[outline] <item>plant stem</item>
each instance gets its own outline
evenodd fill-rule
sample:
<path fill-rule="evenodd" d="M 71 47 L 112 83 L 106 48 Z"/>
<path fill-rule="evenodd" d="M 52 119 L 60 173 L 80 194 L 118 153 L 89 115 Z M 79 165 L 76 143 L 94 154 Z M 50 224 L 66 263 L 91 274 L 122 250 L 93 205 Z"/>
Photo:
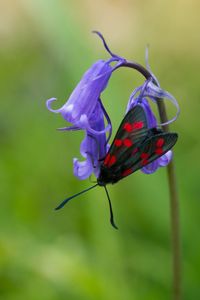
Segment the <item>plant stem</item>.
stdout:
<path fill-rule="evenodd" d="M 180 240 L 180 236 L 179 213 L 179 202 L 177 188 L 175 170 L 173 159 L 167 167 L 168 181 L 169 186 L 170 202 L 171 227 L 171 232 L 172 254 L 173 278 L 173 300 L 181 300 L 181 261 Z M 146 79 L 150 79 L 152 76 L 150 71 L 145 68 L 141 65 L 137 63 L 129 61 L 125 61 L 119 66 L 115 68 L 117 69 L 121 67 L 127 67 L 135 69 L 141 73 Z M 165 105 L 162 99 L 157 98 L 157 102 L 161 123 L 164 123 L 168 121 Z M 164 125 L 162 129 L 166 132 L 169 132 L 169 125 Z M 153 82 L 156 84 L 155 80 L 152 78 Z"/>
<path fill-rule="evenodd" d="M 172 256 L 173 274 L 173 300 L 181 300 L 181 262 L 180 239 L 180 235 L 179 212 L 179 201 L 177 189 L 175 170 L 173 159 L 167 167 L 168 181 L 169 185 L 170 199 L 170 203 L 171 225 L 172 250 L 173 258 Z M 165 106 L 162 100 L 158 99 L 158 108 L 161 122 L 163 123 L 167 121 L 167 116 Z M 167 132 L 169 131 L 169 127 L 170 126 L 166 125 L 162 127 L 164 131 Z"/>

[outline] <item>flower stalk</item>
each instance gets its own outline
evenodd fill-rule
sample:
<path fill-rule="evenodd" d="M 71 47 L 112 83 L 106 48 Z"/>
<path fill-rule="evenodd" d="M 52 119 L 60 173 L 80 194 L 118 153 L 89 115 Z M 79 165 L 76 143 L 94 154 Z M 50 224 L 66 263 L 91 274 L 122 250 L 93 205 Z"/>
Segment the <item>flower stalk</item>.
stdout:
<path fill-rule="evenodd" d="M 169 189 L 170 201 L 170 207 L 171 229 L 172 256 L 173 283 L 173 300 L 181 300 L 181 267 L 180 234 L 179 208 L 179 201 L 177 187 L 176 179 L 175 168 L 173 160 L 167 165 L 167 172 Z M 132 68 L 136 70 L 144 76 L 148 81 L 152 76 L 151 72 L 138 63 L 128 61 L 124 61 L 119 67 L 125 67 Z M 165 105 L 161 98 L 157 98 L 157 102 L 160 119 L 161 123 L 166 124 L 162 126 L 162 127 L 165 132 L 169 132 L 169 127 L 167 115 Z M 153 80 L 154 83 L 157 84 L 154 79 Z"/>
<path fill-rule="evenodd" d="M 173 160 L 168 164 L 167 168 L 168 182 L 169 186 L 170 202 L 171 225 L 171 235 L 172 251 L 173 257 L 172 256 L 173 277 L 173 300 L 181 300 L 181 261 L 180 232 L 179 209 L 179 200 L 177 188 L 175 169 L 175 166 Z M 164 103 L 158 99 L 158 108 L 161 122 L 164 123 L 167 121 L 167 115 Z M 169 125 L 164 125 L 162 129 L 166 132 L 170 131 L 169 130 Z"/>

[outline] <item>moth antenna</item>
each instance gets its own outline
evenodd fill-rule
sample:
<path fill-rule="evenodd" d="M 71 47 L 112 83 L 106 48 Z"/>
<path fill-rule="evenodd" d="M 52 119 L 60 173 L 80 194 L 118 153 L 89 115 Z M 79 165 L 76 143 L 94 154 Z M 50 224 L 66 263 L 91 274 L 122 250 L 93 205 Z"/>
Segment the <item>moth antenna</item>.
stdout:
<path fill-rule="evenodd" d="M 108 191 L 105 185 L 104 184 L 104 188 L 106 192 L 108 201 L 109 202 L 110 216 L 110 222 L 112 226 L 116 229 L 118 229 L 118 228 L 115 224 L 114 219 L 112 207 L 111 200 L 109 196 Z"/>
<path fill-rule="evenodd" d="M 92 189 L 98 185 L 99 184 L 95 184 L 95 185 L 84 190 L 66 199 L 54 209 L 57 210 L 58 210 L 62 208 L 67 202 L 76 197 Z"/>

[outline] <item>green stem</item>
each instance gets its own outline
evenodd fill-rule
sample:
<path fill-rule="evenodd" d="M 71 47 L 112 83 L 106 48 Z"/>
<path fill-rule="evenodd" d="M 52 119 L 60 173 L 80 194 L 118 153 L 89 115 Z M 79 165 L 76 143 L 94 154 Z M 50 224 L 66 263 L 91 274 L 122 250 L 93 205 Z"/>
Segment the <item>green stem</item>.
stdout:
<path fill-rule="evenodd" d="M 179 212 L 179 201 L 176 181 L 175 168 L 173 160 L 172 160 L 167 167 L 167 171 L 169 187 L 170 199 L 170 203 L 171 225 L 172 248 L 173 258 L 172 256 L 173 273 L 173 300 L 181 300 L 181 262 L 180 239 L 180 235 Z M 158 108 L 161 122 L 163 123 L 167 121 L 167 115 L 164 103 L 161 99 L 158 99 Z M 167 132 L 169 131 L 169 127 L 170 126 L 166 125 L 162 127 L 164 131 Z"/>
<path fill-rule="evenodd" d="M 168 180 L 170 197 L 170 204 L 171 226 L 172 259 L 173 273 L 173 300 L 181 300 L 181 258 L 180 243 L 179 208 L 179 202 L 177 188 L 175 170 L 173 159 L 167 167 Z M 141 73 L 147 80 L 152 77 L 151 73 L 145 68 L 141 65 L 137 63 L 128 61 L 124 61 L 121 65 L 116 68 L 117 69 L 121 67 L 127 67 L 135 69 Z M 161 123 L 165 123 L 168 120 L 164 102 L 163 100 L 158 98 L 157 101 L 158 107 Z M 169 125 L 164 125 L 162 129 L 166 132 L 169 132 Z M 156 83 L 153 78 L 154 83 Z"/>

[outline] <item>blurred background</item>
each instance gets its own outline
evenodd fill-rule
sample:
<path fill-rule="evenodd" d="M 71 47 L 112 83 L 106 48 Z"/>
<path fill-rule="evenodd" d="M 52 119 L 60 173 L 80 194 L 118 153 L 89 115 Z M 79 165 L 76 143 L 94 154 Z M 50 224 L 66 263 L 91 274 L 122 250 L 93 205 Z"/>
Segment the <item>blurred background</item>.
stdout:
<path fill-rule="evenodd" d="M 200 149 L 199 134 L 200 87 L 199 82 L 200 56 L 199 14 L 200 4 L 199 0 L 166 1 L 110 0 L 106 1 L 34 0 L 0 0 L 0 84 L 1 98 L 0 121 L 0 196 L 1 200 L 0 219 L 0 298 L 6 300 L 38 299 L 49 300 L 53 299 L 88 300 L 129 300 L 170 299 L 171 291 L 171 249 L 168 187 L 165 168 L 159 169 L 154 175 L 145 175 L 139 171 L 114 186 L 109 186 L 116 222 L 121 230 L 115 231 L 110 225 L 107 199 L 103 189 L 97 188 L 74 200 L 61 211 L 55 212 L 54 207 L 68 196 L 78 192 L 91 185 L 90 180 L 80 181 L 73 176 L 72 165 L 73 157 L 80 157 L 79 148 L 83 136 L 81 132 L 72 133 L 58 132 L 56 128 L 66 126 L 65 121 L 60 116 L 48 112 L 45 105 L 46 98 L 55 97 L 59 99 L 55 106 L 59 107 L 65 102 L 83 74 L 95 60 L 108 58 L 100 40 L 90 32 L 95 29 L 103 33 L 112 51 L 131 60 L 135 60 L 143 64 L 146 44 L 150 44 L 150 64 L 153 71 L 159 79 L 162 87 L 173 94 L 179 102 L 181 109 L 181 116 L 170 128 L 179 133 L 179 140 L 174 150 L 180 202 L 182 253 L 183 264 L 182 268 L 184 299 L 200 299 L 200 239 L 199 234 L 200 216 L 199 153 Z M 137 86 L 143 82 L 143 77 L 132 70 L 121 69 L 112 76 L 108 89 L 103 93 L 102 99 L 113 122 L 114 132 L 122 119 L 130 93 Z M 170 118 L 175 114 L 175 108 L 167 104 Z"/>

